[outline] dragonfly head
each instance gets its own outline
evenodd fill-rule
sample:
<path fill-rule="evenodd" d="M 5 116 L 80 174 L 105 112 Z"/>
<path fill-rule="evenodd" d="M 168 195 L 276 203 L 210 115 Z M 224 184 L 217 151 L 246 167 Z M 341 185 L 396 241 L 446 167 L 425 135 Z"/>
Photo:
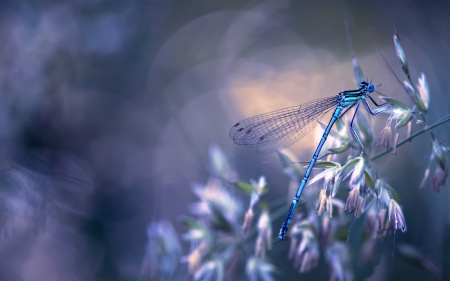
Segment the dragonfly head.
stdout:
<path fill-rule="evenodd" d="M 365 82 L 367 81 L 363 81 L 360 83 L 360 87 L 361 89 L 366 91 L 366 92 L 370 93 L 374 92 L 375 88 L 375 86 L 371 83 Z"/>

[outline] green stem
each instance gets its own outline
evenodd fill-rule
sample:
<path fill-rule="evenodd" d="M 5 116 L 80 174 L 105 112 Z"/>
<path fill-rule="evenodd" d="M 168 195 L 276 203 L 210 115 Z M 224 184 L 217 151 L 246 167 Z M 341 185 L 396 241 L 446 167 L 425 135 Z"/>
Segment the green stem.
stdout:
<path fill-rule="evenodd" d="M 407 138 L 406 138 L 397 144 L 397 147 L 399 147 L 405 143 L 420 135 L 437 127 L 449 121 L 450 121 L 450 115 L 447 116 L 441 119 L 432 125 L 414 134 Z M 385 155 L 391 151 L 393 149 L 388 149 L 390 150 L 387 150 L 378 154 L 371 158 L 372 161 L 377 159 Z"/>

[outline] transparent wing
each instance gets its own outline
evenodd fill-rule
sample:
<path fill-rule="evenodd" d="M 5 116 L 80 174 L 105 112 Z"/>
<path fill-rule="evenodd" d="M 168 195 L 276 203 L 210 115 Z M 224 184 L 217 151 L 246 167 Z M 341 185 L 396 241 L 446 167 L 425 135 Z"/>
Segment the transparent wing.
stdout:
<path fill-rule="evenodd" d="M 330 97 L 315 100 L 298 106 L 283 109 L 255 116 L 244 120 L 234 125 L 230 131 L 229 136 L 236 144 L 245 145 L 256 145 L 260 153 L 267 153 L 276 151 L 287 147 L 299 140 L 317 126 L 317 121 L 321 118 L 332 108 L 336 106 L 336 97 Z"/>

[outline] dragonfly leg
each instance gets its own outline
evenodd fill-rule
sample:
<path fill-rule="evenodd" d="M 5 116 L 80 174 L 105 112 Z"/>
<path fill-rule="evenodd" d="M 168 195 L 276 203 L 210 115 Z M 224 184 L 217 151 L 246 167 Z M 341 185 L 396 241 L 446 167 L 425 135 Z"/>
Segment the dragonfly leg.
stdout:
<path fill-rule="evenodd" d="M 339 119 L 343 117 L 341 116 L 343 116 L 352 108 L 354 108 L 352 107 L 356 104 L 354 104 L 350 106 L 342 113 L 341 114 L 339 117 Z"/>
<path fill-rule="evenodd" d="M 363 98 L 364 104 L 366 108 L 369 112 L 370 114 L 375 115 L 376 115 L 385 111 L 391 108 L 391 106 L 390 105 L 386 105 L 386 103 L 385 103 L 381 105 L 377 108 L 372 110 L 368 102 L 365 98 Z"/>
<path fill-rule="evenodd" d="M 380 104 L 377 103 L 372 97 L 368 95 L 367 97 L 369 97 L 369 98 L 377 107 L 387 105 L 388 103 L 387 102 Z"/>
<path fill-rule="evenodd" d="M 355 117 L 357 114 L 359 107 L 360 103 L 359 100 L 356 106 L 355 112 L 350 123 L 350 129 L 355 139 L 359 144 L 361 147 L 361 154 L 365 153 L 364 152 L 364 147 L 361 140 L 356 132 L 353 127 Z"/>

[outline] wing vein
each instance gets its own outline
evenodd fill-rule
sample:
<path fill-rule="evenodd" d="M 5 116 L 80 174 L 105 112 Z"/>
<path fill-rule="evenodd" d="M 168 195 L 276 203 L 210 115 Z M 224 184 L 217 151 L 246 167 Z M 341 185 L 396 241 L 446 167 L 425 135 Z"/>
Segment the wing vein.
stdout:
<path fill-rule="evenodd" d="M 264 153 L 273 152 L 285 148 L 289 146 L 303 137 L 317 126 L 318 121 L 332 108 L 336 106 L 336 97 L 329 97 L 312 101 L 298 106 L 290 107 L 258 115 L 244 120 L 236 124 L 230 131 L 229 136 L 236 144 L 245 145 L 253 145 L 258 147 L 258 151 Z"/>

